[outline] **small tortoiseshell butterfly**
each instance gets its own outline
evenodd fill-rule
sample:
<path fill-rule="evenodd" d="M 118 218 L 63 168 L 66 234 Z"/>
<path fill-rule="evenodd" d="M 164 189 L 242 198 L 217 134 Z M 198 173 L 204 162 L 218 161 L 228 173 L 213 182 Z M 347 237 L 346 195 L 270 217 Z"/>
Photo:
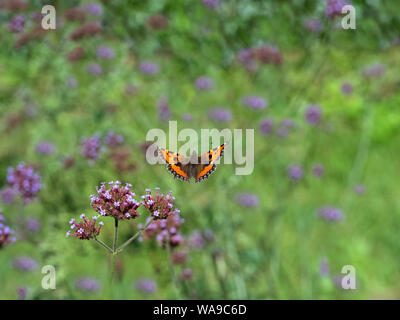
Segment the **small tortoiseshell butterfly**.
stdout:
<path fill-rule="evenodd" d="M 194 154 L 190 157 L 186 157 L 178 153 L 172 152 L 162 148 L 158 148 L 162 158 L 167 164 L 167 170 L 173 174 L 175 178 L 181 179 L 183 181 L 189 181 L 193 177 L 196 183 L 206 179 L 216 170 L 216 165 L 215 163 L 223 154 L 224 149 L 227 144 L 225 143 L 220 146 L 209 151 L 201 156 L 197 156 Z"/>

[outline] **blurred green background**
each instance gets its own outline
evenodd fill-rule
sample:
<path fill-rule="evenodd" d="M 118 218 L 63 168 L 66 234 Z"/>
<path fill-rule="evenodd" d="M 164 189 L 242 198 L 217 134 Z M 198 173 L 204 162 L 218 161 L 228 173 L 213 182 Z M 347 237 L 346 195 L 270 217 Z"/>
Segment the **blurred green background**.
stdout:
<path fill-rule="evenodd" d="M 16 242 L 0 248 L 0 299 L 187 299 L 400 299 L 400 246 L 397 236 L 400 225 L 399 177 L 400 77 L 400 3 L 396 1 L 352 1 L 356 11 L 356 30 L 345 30 L 340 27 L 341 17 L 331 17 L 339 1 L 174 0 L 124 1 L 0 1 L 0 181 L 3 223 L 16 231 Z M 116 260 L 116 280 L 110 285 L 109 256 L 95 241 L 82 241 L 65 237 L 69 221 L 84 212 L 93 216 L 89 198 L 101 181 L 130 182 L 139 198 L 149 188 L 159 187 L 165 192 L 172 190 L 184 221 L 180 230 L 186 241 L 172 251 L 185 257 L 173 265 L 176 283 L 172 280 L 166 251 L 153 239 L 133 242 Z M 198 184 L 175 181 L 162 165 L 151 166 L 145 161 L 146 133 L 154 127 L 168 131 L 168 120 L 178 120 L 178 129 L 227 128 L 255 128 L 255 164 L 253 174 L 245 176 L 235 175 L 235 165 L 220 164 L 209 179 Z M 7 173 L 9 167 L 15 168 L 22 161 L 39 173 L 43 187 L 34 203 L 24 203 L 18 194 L 10 200 Z M 49 2 L 56 7 L 58 28 L 45 32 L 40 27 L 40 9 Z M 98 135 L 101 148 L 95 161 L 88 161 L 82 152 L 82 139 Z M 147 213 L 142 209 L 139 219 L 120 222 L 120 242 L 129 238 L 146 219 Z M 339 284 L 343 265 L 355 266 L 357 290 L 343 290 Z M 56 266 L 57 289 L 43 290 L 41 268 L 45 265 Z M 112 241 L 113 221 L 106 216 L 100 238 L 109 245 Z M 105 138 L 110 130 L 123 137 L 122 144 L 112 148 Z M 246 104 L 244 97 L 259 96 Z"/>

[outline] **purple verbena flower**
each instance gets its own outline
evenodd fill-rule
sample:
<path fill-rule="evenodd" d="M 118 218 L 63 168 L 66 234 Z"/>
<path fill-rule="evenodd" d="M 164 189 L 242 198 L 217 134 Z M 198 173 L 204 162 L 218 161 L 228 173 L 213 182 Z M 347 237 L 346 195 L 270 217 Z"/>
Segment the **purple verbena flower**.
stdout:
<path fill-rule="evenodd" d="M 91 63 L 87 65 L 87 69 L 86 69 L 88 73 L 94 76 L 100 76 L 98 75 L 102 74 L 103 70 L 101 66 L 102 65 L 100 65 L 96 63 Z"/>
<path fill-rule="evenodd" d="M 329 274 L 329 264 L 327 259 L 326 258 L 322 258 L 324 259 L 321 259 L 320 264 L 320 276 L 323 277 L 328 276 Z"/>
<path fill-rule="evenodd" d="M 296 181 L 301 179 L 303 176 L 303 170 L 300 166 L 294 165 L 290 165 L 288 171 L 289 175 L 292 181 Z"/>
<path fill-rule="evenodd" d="M 22 15 L 17 15 L 10 20 L 8 24 L 8 30 L 12 32 L 17 33 L 22 32 L 25 24 L 25 17 Z"/>
<path fill-rule="evenodd" d="M 16 193 L 11 187 L 7 187 L 1 190 L 1 201 L 5 204 L 11 204 L 14 202 Z"/>
<path fill-rule="evenodd" d="M 316 33 L 322 31 L 322 24 L 320 20 L 318 19 L 313 18 L 306 20 L 304 24 L 304 27 L 309 30 Z"/>
<path fill-rule="evenodd" d="M 344 217 L 342 212 L 340 209 L 333 207 L 328 206 L 326 207 L 321 208 L 318 210 L 318 214 L 319 216 L 327 221 L 339 221 L 343 219 Z"/>
<path fill-rule="evenodd" d="M 350 95 L 353 91 L 353 85 L 351 83 L 347 82 L 346 82 L 342 84 L 341 88 L 341 92 L 345 95 Z"/>
<path fill-rule="evenodd" d="M 20 271 L 30 271 L 34 270 L 38 268 L 38 264 L 37 261 L 29 257 L 21 256 L 23 257 L 18 257 L 13 260 L 12 264 L 14 268 L 19 270 Z"/>
<path fill-rule="evenodd" d="M 308 124 L 313 126 L 316 125 L 320 122 L 322 115 L 322 111 L 320 106 L 318 105 L 312 105 L 308 106 L 305 112 L 305 118 Z"/>
<path fill-rule="evenodd" d="M 135 287 L 144 294 L 151 294 L 156 292 L 157 290 L 157 286 L 155 282 L 153 280 L 149 279 L 141 279 L 135 282 Z"/>
<path fill-rule="evenodd" d="M 85 11 L 94 16 L 101 16 L 103 13 L 103 8 L 101 4 L 95 3 L 87 3 L 84 7 Z"/>
<path fill-rule="evenodd" d="M 124 141 L 124 137 L 115 133 L 113 132 L 115 131 L 108 131 L 104 140 L 105 143 L 108 147 L 113 148 L 121 145 Z"/>
<path fill-rule="evenodd" d="M 196 79 L 195 84 L 196 88 L 199 90 L 209 90 L 214 88 L 214 83 L 212 79 L 208 77 L 204 76 L 200 76 L 200 77 Z"/>
<path fill-rule="evenodd" d="M 28 288 L 26 287 L 18 287 L 17 290 L 17 295 L 19 300 L 25 300 L 28 293 Z"/>
<path fill-rule="evenodd" d="M 354 187 L 354 191 L 358 194 L 360 195 L 365 193 L 365 186 L 363 185 L 357 185 Z"/>
<path fill-rule="evenodd" d="M 115 53 L 113 48 L 106 46 L 99 46 L 96 52 L 97 56 L 102 59 L 111 59 L 115 57 Z"/>
<path fill-rule="evenodd" d="M 157 220 L 153 221 L 150 225 L 144 232 L 144 237 L 146 241 L 155 237 L 159 246 L 164 248 L 168 242 L 171 247 L 176 247 L 184 243 L 184 239 L 179 230 L 184 221 L 177 213 L 173 215 L 169 215 L 167 219 L 161 220 Z"/>
<path fill-rule="evenodd" d="M 99 136 L 96 134 L 88 138 L 83 138 L 81 144 L 81 152 L 82 156 L 90 161 L 96 161 L 98 160 L 101 147 L 101 142 Z"/>
<path fill-rule="evenodd" d="M 274 124 L 274 120 L 271 118 L 265 118 L 267 119 L 263 119 L 260 124 L 260 130 L 261 134 L 266 135 L 271 135 L 273 130 Z"/>
<path fill-rule="evenodd" d="M 326 3 L 325 9 L 325 13 L 327 17 L 331 18 L 331 19 L 342 15 L 342 9 L 344 5 L 350 4 L 346 1 L 342 0 L 328 0 Z"/>
<path fill-rule="evenodd" d="M 23 198 L 24 202 L 27 203 L 37 200 L 36 196 L 41 189 L 42 189 L 41 178 L 34 170 L 32 167 L 21 162 L 16 168 L 8 168 L 7 182 L 10 187 Z"/>
<path fill-rule="evenodd" d="M 148 61 L 143 61 L 139 66 L 139 70 L 143 73 L 141 74 L 152 75 L 159 73 L 159 68 L 158 64 Z"/>
<path fill-rule="evenodd" d="M 146 190 L 146 194 L 142 197 L 143 206 L 151 212 L 151 214 L 155 220 L 160 219 L 165 219 L 170 216 L 176 213 L 180 213 L 179 209 L 174 208 L 173 202 L 174 198 L 172 195 L 172 191 L 166 194 L 158 192 L 160 191 L 156 188 L 155 195 L 152 194 L 151 190 Z"/>
<path fill-rule="evenodd" d="M 83 215 L 81 215 L 81 217 L 82 221 L 76 222 L 75 220 L 71 221 L 70 222 L 70 229 L 67 233 L 66 235 L 67 237 L 72 236 L 70 237 L 75 237 L 81 240 L 89 240 L 99 235 L 99 234 L 101 230 L 102 224 L 97 225 L 96 227 L 97 218 L 87 218 Z"/>
<path fill-rule="evenodd" d="M 241 206 L 249 208 L 250 207 L 258 207 L 259 205 L 259 199 L 257 195 L 248 193 L 241 193 L 236 196 L 236 202 L 238 202 Z"/>
<path fill-rule="evenodd" d="M 193 276 L 193 272 L 191 268 L 184 268 L 182 271 L 180 276 L 182 280 L 191 280 Z"/>
<path fill-rule="evenodd" d="M 315 165 L 312 169 L 312 173 L 313 171 L 314 176 L 319 177 L 323 176 L 325 171 L 324 166 L 320 164 Z"/>
<path fill-rule="evenodd" d="M 75 284 L 76 288 L 84 292 L 96 292 L 100 290 L 101 288 L 100 282 L 98 280 L 88 277 L 84 277 L 76 279 Z"/>
<path fill-rule="evenodd" d="M 12 243 L 16 241 L 15 234 L 15 232 L 9 227 L 3 224 L 4 221 L 5 223 L 5 220 L 1 213 L 2 213 L 1 208 L 0 211 L 0 249 L 7 245 Z"/>
<path fill-rule="evenodd" d="M 232 118 L 232 114 L 230 110 L 222 108 L 213 108 L 215 109 L 211 109 L 209 113 L 209 117 L 214 120 L 220 122 L 226 122 L 231 120 Z"/>
<path fill-rule="evenodd" d="M 120 220 L 133 219 L 141 215 L 136 211 L 142 204 L 134 199 L 135 193 L 131 191 L 131 185 L 126 183 L 124 187 L 118 182 L 109 182 L 109 188 L 106 187 L 105 183 L 102 184 L 100 188 L 96 187 L 98 195 L 97 196 L 93 195 L 91 197 L 91 204 L 94 210 L 98 212 L 102 216 L 110 216 Z"/>
<path fill-rule="evenodd" d="M 263 109 L 267 107 L 268 103 L 267 102 L 264 98 L 256 96 L 247 96 L 242 99 L 242 101 L 243 105 L 251 109 L 255 109 L 255 110 L 259 109 Z"/>
<path fill-rule="evenodd" d="M 44 141 L 40 141 L 36 146 L 36 152 L 39 154 L 45 155 L 49 155 L 53 153 L 54 153 L 55 149 L 54 144 L 50 143 L 52 142 Z"/>

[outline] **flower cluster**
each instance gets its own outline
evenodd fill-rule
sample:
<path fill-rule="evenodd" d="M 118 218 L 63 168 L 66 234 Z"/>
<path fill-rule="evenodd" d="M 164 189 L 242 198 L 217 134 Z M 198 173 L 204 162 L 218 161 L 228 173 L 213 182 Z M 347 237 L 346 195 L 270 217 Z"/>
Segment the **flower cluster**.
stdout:
<path fill-rule="evenodd" d="M 158 64 L 149 61 L 145 61 L 140 64 L 139 69 L 142 74 L 151 75 L 153 75 L 159 73 L 159 68 Z"/>
<path fill-rule="evenodd" d="M 318 124 L 320 122 L 322 115 L 322 111 L 320 106 L 318 105 L 311 105 L 309 106 L 308 106 L 305 112 L 305 117 L 306 121 L 308 124 L 313 126 Z"/>
<path fill-rule="evenodd" d="M 209 90 L 214 88 L 214 83 L 212 79 L 208 77 L 204 76 L 200 76 L 200 77 L 196 79 L 195 84 L 196 88 L 199 90 Z"/>
<path fill-rule="evenodd" d="M 343 219 L 344 217 L 342 212 L 343 211 L 337 208 L 328 206 L 328 207 L 319 208 L 318 213 L 319 216 L 327 221 L 339 221 Z"/>
<path fill-rule="evenodd" d="M 242 101 L 243 105 L 251 109 L 263 109 L 267 107 L 267 102 L 264 98 L 256 96 L 247 96 L 242 99 Z"/>
<path fill-rule="evenodd" d="M 232 120 L 232 114 L 230 110 L 222 108 L 213 108 L 215 109 L 211 109 L 209 113 L 209 117 L 214 120 L 220 122 L 226 122 Z"/>
<path fill-rule="evenodd" d="M 91 239 L 96 236 L 99 235 L 101 228 L 102 227 L 104 223 L 103 222 L 99 222 L 97 227 L 96 224 L 99 216 L 95 216 L 90 219 L 85 217 L 85 214 L 83 214 L 79 217 L 83 220 L 76 223 L 75 219 L 72 219 L 68 222 L 70 223 L 70 227 L 73 231 L 74 232 L 68 231 L 66 234 L 67 238 L 69 236 L 77 237 L 79 239 L 83 240 L 87 240 Z"/>
<path fill-rule="evenodd" d="M 9 31 L 16 33 L 21 32 L 22 32 L 25 24 L 25 17 L 22 15 L 17 15 L 9 21 L 8 27 Z"/>
<path fill-rule="evenodd" d="M 111 59 L 115 57 L 115 53 L 113 48 L 105 46 L 99 46 L 96 52 L 97 56 L 102 59 Z"/>
<path fill-rule="evenodd" d="M 91 204 L 94 210 L 98 212 L 102 216 L 109 216 L 113 217 L 118 220 L 133 219 L 140 215 L 136 210 L 142 204 L 134 199 L 135 194 L 130 189 L 132 185 L 128 184 L 121 186 L 121 184 L 118 180 L 117 182 L 108 182 L 110 188 L 107 188 L 105 183 L 102 183 L 101 187 L 96 189 L 98 194 L 97 196 L 93 195 L 91 197 Z"/>
<path fill-rule="evenodd" d="M 98 160 L 99 155 L 101 147 L 101 143 L 100 139 L 98 135 L 94 135 L 91 137 L 87 138 L 83 138 L 81 144 L 81 153 L 83 157 L 91 161 L 95 161 Z"/>
<path fill-rule="evenodd" d="M 55 149 L 54 145 L 50 142 L 46 141 L 40 141 L 36 146 L 36 151 L 38 154 L 49 155 L 53 153 L 54 153 Z"/>
<path fill-rule="evenodd" d="M 169 216 L 167 219 L 160 220 L 156 220 L 151 223 L 144 232 L 144 237 L 146 241 L 156 236 L 157 241 L 160 246 L 164 248 L 168 242 L 171 247 L 176 247 L 184 243 L 184 239 L 179 231 L 180 227 L 184 221 L 178 214 Z"/>
<path fill-rule="evenodd" d="M 2 212 L 0 208 L 0 249 L 1 248 L 5 246 L 16 241 L 16 239 L 14 235 L 14 231 L 7 226 L 2 223 L 5 221 L 5 220 L 2 214 L 1 213 Z"/>
<path fill-rule="evenodd" d="M 34 170 L 32 167 L 21 162 L 16 168 L 8 168 L 7 182 L 10 187 L 20 195 L 23 199 L 26 204 L 35 200 L 38 192 L 42 189 L 41 178 Z"/>
<path fill-rule="evenodd" d="M 326 16 L 332 19 L 333 18 L 337 17 L 342 15 L 342 9 L 346 4 L 347 6 L 348 2 L 341 0 L 328 0 L 326 4 L 325 11 Z"/>
<path fill-rule="evenodd" d="M 14 259 L 12 264 L 14 268 L 19 270 L 20 271 L 24 272 L 28 271 L 32 271 L 38 268 L 38 264 L 36 260 L 32 258 L 23 256 L 22 256 Z"/>
<path fill-rule="evenodd" d="M 248 193 L 241 193 L 236 196 L 236 202 L 237 202 L 244 207 L 258 207 L 260 202 L 259 203 L 259 199 L 257 195 Z"/>
<path fill-rule="evenodd" d="M 101 288 L 101 286 L 98 280 L 91 278 L 87 277 L 83 277 L 81 278 L 77 278 L 75 284 L 76 288 L 84 292 L 95 292 L 100 290 Z"/>
<path fill-rule="evenodd" d="M 170 216 L 176 213 L 180 213 L 180 209 L 174 208 L 173 201 L 176 199 L 172 195 L 172 191 L 166 194 L 162 193 L 159 193 L 159 188 L 155 188 L 155 195 L 152 195 L 151 189 L 146 189 L 146 195 L 142 196 L 143 206 L 150 211 L 152 217 L 156 220 L 161 219 L 165 219 Z"/>
<path fill-rule="evenodd" d="M 104 139 L 105 144 L 109 147 L 112 148 L 113 148 L 120 145 L 124 142 L 124 137 L 115 133 L 112 131 L 108 131 Z"/>
<path fill-rule="evenodd" d="M 304 172 L 302 168 L 303 167 L 301 167 L 297 165 L 291 165 L 290 167 L 289 165 L 288 171 L 289 177 L 290 177 L 292 181 L 296 181 L 301 179 L 303 176 Z"/>

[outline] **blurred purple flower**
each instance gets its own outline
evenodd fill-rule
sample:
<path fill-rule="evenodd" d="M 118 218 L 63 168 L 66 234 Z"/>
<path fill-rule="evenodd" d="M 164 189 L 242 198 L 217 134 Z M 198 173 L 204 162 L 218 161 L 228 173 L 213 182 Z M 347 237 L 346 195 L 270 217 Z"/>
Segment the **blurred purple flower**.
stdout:
<path fill-rule="evenodd" d="M 30 218 L 28 219 L 27 220 L 27 227 L 30 232 L 34 233 L 40 230 L 41 224 L 39 220 L 31 218 Z"/>
<path fill-rule="evenodd" d="M 216 9 L 219 6 L 220 2 L 219 0 L 201 0 L 204 5 L 212 9 Z"/>
<path fill-rule="evenodd" d="M 286 118 L 281 120 L 280 125 L 283 127 L 289 128 L 293 128 L 297 126 L 297 125 L 293 120 L 289 118 Z"/>
<path fill-rule="evenodd" d="M 29 257 L 18 257 L 13 260 L 12 264 L 14 268 L 24 272 L 25 271 L 30 271 L 34 270 L 38 268 L 38 264 L 37 261 Z"/>
<path fill-rule="evenodd" d="M 5 220 L 2 214 L 1 215 L 2 212 L 0 208 L 0 249 L 6 245 L 10 244 L 16 241 L 16 239 L 14 235 L 15 233 L 11 228 L 3 224 L 3 223 Z"/>
<path fill-rule="evenodd" d="M 171 115 L 171 112 L 169 107 L 167 98 L 163 97 L 158 101 L 157 105 L 158 107 L 159 116 L 162 121 L 166 121 L 170 119 Z"/>
<path fill-rule="evenodd" d="M 328 207 L 319 208 L 318 213 L 319 216 L 327 221 L 339 221 L 343 219 L 343 214 L 341 210 L 337 208 L 328 206 Z"/>
<path fill-rule="evenodd" d="M 78 85 L 78 83 L 76 79 L 77 78 L 71 77 L 67 79 L 67 83 L 68 87 L 72 88 L 76 88 Z"/>
<path fill-rule="evenodd" d="M 36 146 L 36 152 L 39 154 L 45 155 L 49 155 L 53 153 L 54 153 L 55 149 L 54 145 L 50 142 L 46 141 L 40 141 Z"/>
<path fill-rule="evenodd" d="M 322 115 L 322 111 L 320 106 L 318 105 L 312 105 L 308 106 L 305 112 L 305 118 L 308 124 L 313 126 L 316 125 L 320 122 Z"/>
<path fill-rule="evenodd" d="M 1 192 L 1 201 L 5 204 L 11 204 L 14 202 L 15 198 L 15 192 L 12 188 L 8 187 L 5 187 Z"/>
<path fill-rule="evenodd" d="M 104 59 L 111 59 L 115 57 L 115 53 L 113 48 L 105 46 L 101 46 L 97 49 L 96 53 L 99 58 Z"/>
<path fill-rule="evenodd" d="M 309 30 L 313 32 L 318 32 L 322 31 L 322 24 L 320 20 L 315 18 L 312 18 L 305 21 L 304 26 L 307 30 Z"/>
<path fill-rule="evenodd" d="M 153 75 L 159 73 L 159 68 L 158 64 L 149 61 L 145 61 L 140 64 L 139 69 L 142 73 L 143 74 Z"/>
<path fill-rule="evenodd" d="M 333 18 L 337 16 L 341 16 L 342 14 L 342 7 L 348 4 L 349 4 L 349 2 L 342 0 L 328 0 L 325 7 L 325 12 L 326 16 L 332 19 Z"/>
<path fill-rule="evenodd" d="M 375 64 L 366 67 L 363 72 L 363 76 L 366 78 L 378 77 L 384 74 L 386 70 L 386 69 L 385 65 L 381 64 Z"/>
<path fill-rule="evenodd" d="M 241 206 L 246 207 L 258 207 L 260 203 L 257 195 L 248 193 L 241 193 L 236 195 L 236 202 L 240 204 Z"/>
<path fill-rule="evenodd" d="M 320 275 L 321 277 L 325 277 L 329 275 L 329 264 L 327 259 L 326 258 L 322 258 L 324 259 L 321 259 L 320 264 Z"/>
<path fill-rule="evenodd" d="M 261 134 L 266 135 L 271 135 L 273 130 L 274 124 L 274 120 L 271 118 L 267 118 L 263 120 L 262 120 L 260 124 L 260 130 Z"/>
<path fill-rule="evenodd" d="M 17 295 L 19 300 L 25 300 L 27 295 L 28 291 L 27 287 L 18 287 L 17 290 Z"/>
<path fill-rule="evenodd" d="M 94 76 L 98 76 L 98 75 L 102 74 L 103 70 L 101 66 L 102 65 L 100 65 L 96 63 L 89 63 L 91 64 L 87 65 L 87 72 L 92 75 Z"/>
<path fill-rule="evenodd" d="M 351 83 L 347 82 L 346 82 L 342 84 L 341 88 L 341 92 L 345 95 L 350 95 L 353 91 L 353 85 Z"/>
<path fill-rule="evenodd" d="M 91 137 L 87 138 L 83 138 L 81 144 L 81 153 L 83 157 L 91 161 L 96 161 L 98 160 L 101 147 L 101 142 L 99 136 L 96 134 Z"/>
<path fill-rule="evenodd" d="M 8 30 L 15 33 L 22 32 L 25 24 L 25 17 L 22 15 L 17 15 L 10 20 L 8 24 Z"/>
<path fill-rule="evenodd" d="M 189 113 L 186 113 L 182 114 L 182 120 L 187 121 L 191 121 L 193 120 L 193 116 Z"/>
<path fill-rule="evenodd" d="M 194 249 L 200 250 L 204 248 L 205 246 L 205 241 L 202 234 L 199 230 L 194 230 L 190 236 L 189 235 L 188 242 L 189 246 L 193 248 Z"/>
<path fill-rule="evenodd" d="M 262 109 L 266 108 L 268 104 L 266 100 L 264 98 L 256 96 L 247 96 L 242 99 L 243 106 L 244 105 L 249 108 L 254 109 Z"/>
<path fill-rule="evenodd" d="M 232 118 L 232 114 L 230 110 L 222 108 L 213 108 L 215 109 L 211 109 L 209 113 L 209 117 L 214 120 L 220 122 L 226 122 L 231 120 Z"/>
<path fill-rule="evenodd" d="M 94 16 L 99 16 L 103 14 L 103 8 L 101 4 L 95 3 L 87 3 L 84 7 L 85 11 Z"/>
<path fill-rule="evenodd" d="M 76 288 L 82 291 L 87 292 L 96 292 L 100 290 L 101 288 L 100 282 L 98 280 L 88 277 L 81 277 L 83 278 L 78 278 L 75 282 L 75 284 Z"/>
<path fill-rule="evenodd" d="M 360 195 L 365 193 L 365 186 L 363 185 L 357 185 L 354 187 L 354 191 L 358 194 Z"/>
<path fill-rule="evenodd" d="M 288 134 L 288 129 L 285 127 L 281 127 L 277 130 L 277 134 L 279 137 L 283 137 L 282 138 L 287 136 Z"/>
<path fill-rule="evenodd" d="M 314 166 L 312 170 L 314 175 L 314 176 L 318 177 L 322 177 L 320 176 L 324 175 L 325 170 L 323 165 L 319 164 L 318 164 Z"/>
<path fill-rule="evenodd" d="M 191 268 L 187 268 L 183 269 L 180 276 L 182 280 L 191 280 L 193 276 L 193 272 Z"/>
<path fill-rule="evenodd" d="M 108 147 L 113 148 L 123 144 L 124 140 L 124 137 L 115 133 L 111 130 L 112 131 L 108 131 L 104 140 L 105 143 Z"/>
<path fill-rule="evenodd" d="M 209 90 L 214 88 L 214 83 L 212 79 L 208 77 L 204 76 L 200 76 L 202 77 L 197 78 L 195 82 L 195 85 L 198 90 Z"/>
<path fill-rule="evenodd" d="M 136 281 L 135 286 L 135 287 L 144 294 L 151 294 L 156 292 L 157 290 L 157 286 L 155 282 L 153 280 L 149 279 L 143 279 Z"/>
<path fill-rule="evenodd" d="M 20 195 L 23 199 L 25 203 L 28 203 L 36 200 L 36 196 L 38 192 L 42 189 L 41 178 L 34 170 L 32 167 L 21 162 L 16 168 L 8 168 L 7 182 L 10 187 Z"/>
<path fill-rule="evenodd" d="M 296 181 L 301 179 L 303 176 L 303 169 L 299 166 L 295 165 L 291 165 L 288 170 L 289 175 L 292 181 Z"/>

